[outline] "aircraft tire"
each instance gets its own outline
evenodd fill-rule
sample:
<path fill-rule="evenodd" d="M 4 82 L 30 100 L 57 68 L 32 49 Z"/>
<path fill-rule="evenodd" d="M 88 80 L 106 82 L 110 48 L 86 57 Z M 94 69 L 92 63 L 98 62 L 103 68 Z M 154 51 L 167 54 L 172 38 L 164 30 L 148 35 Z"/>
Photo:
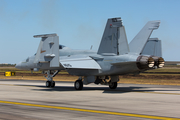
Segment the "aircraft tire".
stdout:
<path fill-rule="evenodd" d="M 55 81 L 52 81 L 51 87 L 55 87 Z"/>
<path fill-rule="evenodd" d="M 83 88 L 83 84 L 82 80 L 76 80 L 74 84 L 75 89 L 78 90 L 82 90 Z"/>
<path fill-rule="evenodd" d="M 116 89 L 117 87 L 117 82 L 112 82 L 109 86 L 110 89 Z"/>
<path fill-rule="evenodd" d="M 50 81 L 46 81 L 46 87 L 50 87 L 51 83 Z"/>

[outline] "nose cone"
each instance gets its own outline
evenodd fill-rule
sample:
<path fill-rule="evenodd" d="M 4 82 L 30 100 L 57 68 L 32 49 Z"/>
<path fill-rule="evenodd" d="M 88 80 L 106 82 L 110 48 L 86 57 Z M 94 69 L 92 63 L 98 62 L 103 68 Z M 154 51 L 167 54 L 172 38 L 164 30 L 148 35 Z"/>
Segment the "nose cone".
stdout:
<path fill-rule="evenodd" d="M 17 63 L 19 64 L 16 64 L 15 68 L 20 69 L 21 69 L 21 63 Z"/>

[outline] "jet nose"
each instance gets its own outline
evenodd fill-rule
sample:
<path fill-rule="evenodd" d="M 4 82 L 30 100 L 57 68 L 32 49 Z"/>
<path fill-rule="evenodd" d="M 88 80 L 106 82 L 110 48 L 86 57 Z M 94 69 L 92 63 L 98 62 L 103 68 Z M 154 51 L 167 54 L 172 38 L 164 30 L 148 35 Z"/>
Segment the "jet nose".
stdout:
<path fill-rule="evenodd" d="M 21 63 L 17 63 L 19 64 L 16 64 L 15 68 L 20 69 L 21 69 Z"/>

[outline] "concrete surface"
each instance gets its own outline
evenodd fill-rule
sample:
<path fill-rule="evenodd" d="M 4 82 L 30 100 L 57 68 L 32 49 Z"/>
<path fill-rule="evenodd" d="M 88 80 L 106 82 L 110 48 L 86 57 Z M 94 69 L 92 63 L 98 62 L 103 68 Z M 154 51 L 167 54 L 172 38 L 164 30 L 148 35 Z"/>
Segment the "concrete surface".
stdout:
<path fill-rule="evenodd" d="M 32 120 L 46 120 L 51 119 L 58 120 L 56 119 L 75 120 L 90 120 L 94 119 L 103 120 L 119 119 L 126 120 L 136 120 L 153 119 L 156 117 L 159 119 L 178 118 L 180 118 L 180 86 L 174 86 L 152 85 L 126 84 L 118 84 L 118 88 L 116 90 L 112 90 L 107 86 L 91 84 L 86 86 L 84 84 L 84 89 L 80 91 L 74 90 L 74 82 L 56 82 L 56 88 L 45 88 L 45 81 L 41 81 L 27 80 L 26 81 L 20 80 L 4 80 L 0 79 L 0 120 L 25 120 L 23 119 Z M 10 101 L 15 103 L 3 103 L 3 101 Z M 77 108 L 81 110 L 73 110 L 73 108 Z M 32 106 L 34 105 L 39 105 L 39 107 Z M 97 112 L 93 112 L 92 110 L 97 110 Z M 115 112 L 119 115 L 114 115 Z M 60 107 L 64 107 L 68 109 L 65 109 Z M 50 106 L 50 108 L 46 107 L 46 106 Z M 57 109 L 52 107 L 58 107 Z M 44 108 L 43 105 L 46 105 Z"/>

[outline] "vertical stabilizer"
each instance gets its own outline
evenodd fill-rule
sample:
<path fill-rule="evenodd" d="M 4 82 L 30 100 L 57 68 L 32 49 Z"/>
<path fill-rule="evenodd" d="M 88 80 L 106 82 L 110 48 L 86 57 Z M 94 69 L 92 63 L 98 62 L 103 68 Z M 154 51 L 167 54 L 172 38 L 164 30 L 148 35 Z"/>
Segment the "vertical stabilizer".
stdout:
<path fill-rule="evenodd" d="M 150 55 L 155 56 L 162 57 L 162 51 L 161 40 L 160 40 L 157 38 L 149 38 L 142 52 L 142 55 Z"/>
<path fill-rule="evenodd" d="M 158 29 L 160 22 L 161 21 L 149 21 L 134 38 L 130 43 L 130 45 L 129 43 L 130 52 L 135 53 L 141 54 L 143 49 L 144 49 L 145 45 L 151 34 L 153 30 Z"/>
<path fill-rule="evenodd" d="M 59 67 L 59 37 L 55 34 L 46 34 L 42 35 L 35 35 L 34 37 L 36 38 L 41 37 L 41 40 L 35 57 L 34 63 L 50 63 L 50 67 Z"/>
<path fill-rule="evenodd" d="M 121 18 L 110 18 L 112 19 L 108 19 L 104 32 L 104 34 L 103 34 L 101 42 L 97 53 L 99 54 L 106 55 L 104 54 L 112 55 L 116 55 L 123 54 L 129 52 L 129 49 L 126 36 L 125 30 L 123 24 L 122 26 L 122 22 Z"/>
<path fill-rule="evenodd" d="M 129 47 L 126 34 L 125 29 L 125 27 L 123 26 L 119 28 L 120 36 L 118 40 L 119 41 L 118 45 L 119 43 L 119 54 L 121 55 L 129 52 Z"/>

